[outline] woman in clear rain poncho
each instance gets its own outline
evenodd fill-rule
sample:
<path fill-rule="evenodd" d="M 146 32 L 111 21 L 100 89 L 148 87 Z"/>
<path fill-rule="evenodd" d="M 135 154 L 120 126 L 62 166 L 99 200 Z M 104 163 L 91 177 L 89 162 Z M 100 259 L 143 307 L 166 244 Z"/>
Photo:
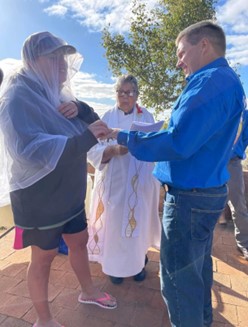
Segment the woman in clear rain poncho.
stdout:
<path fill-rule="evenodd" d="M 23 67 L 10 78 L 1 94 L 0 122 L 8 157 L 9 178 L 11 202 L 16 228 L 14 248 L 19 249 L 30 246 L 32 252 L 27 279 L 30 295 L 38 315 L 35 326 L 55 327 L 62 326 L 53 319 L 48 306 L 48 281 L 51 264 L 56 255 L 60 239 L 62 234 L 69 249 L 69 258 L 73 269 L 80 283 L 82 290 L 78 298 L 79 302 L 95 304 L 108 309 L 116 308 L 116 300 L 108 294 L 101 292 L 93 286 L 90 274 L 86 245 L 88 237 L 84 205 L 87 172 L 86 155 L 88 150 L 97 143 L 97 139 L 106 136 L 109 132 L 107 125 L 99 119 L 98 115 L 85 103 L 77 101 L 70 90 L 70 80 L 80 67 L 82 58 L 73 46 L 69 45 L 61 39 L 48 32 L 42 32 L 33 34 L 27 38 L 23 45 L 22 54 Z"/>

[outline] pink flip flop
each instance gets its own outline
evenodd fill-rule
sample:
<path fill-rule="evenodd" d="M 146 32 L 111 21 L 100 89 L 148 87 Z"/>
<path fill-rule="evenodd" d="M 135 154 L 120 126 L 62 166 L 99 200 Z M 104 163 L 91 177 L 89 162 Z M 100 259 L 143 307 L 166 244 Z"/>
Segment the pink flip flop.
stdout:
<path fill-rule="evenodd" d="M 81 299 L 81 294 L 79 295 L 78 300 L 80 303 L 87 304 L 93 304 L 105 309 L 115 309 L 117 307 L 117 303 L 116 302 L 113 304 L 107 304 L 103 302 L 107 301 L 112 299 L 111 298 L 109 294 L 105 292 L 104 293 L 104 297 L 93 299 Z"/>

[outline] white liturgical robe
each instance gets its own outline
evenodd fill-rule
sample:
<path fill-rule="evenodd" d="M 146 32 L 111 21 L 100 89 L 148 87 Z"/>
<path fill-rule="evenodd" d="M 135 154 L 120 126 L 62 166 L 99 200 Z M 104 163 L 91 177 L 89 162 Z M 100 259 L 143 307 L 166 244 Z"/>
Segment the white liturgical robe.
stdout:
<path fill-rule="evenodd" d="M 89 260 L 101 263 L 103 272 L 108 275 L 118 277 L 126 277 L 133 276 L 139 273 L 144 266 L 145 256 L 149 247 L 154 247 L 159 248 L 160 244 L 161 230 L 161 225 L 158 212 L 160 187 L 159 182 L 153 177 L 152 172 L 154 167 L 154 163 L 140 161 L 136 159 L 129 153 L 113 157 L 108 163 L 104 164 L 101 163 L 104 150 L 110 144 L 116 144 L 116 140 L 111 140 L 107 141 L 101 141 L 88 152 L 88 160 L 95 168 L 95 177 L 90 210 L 88 217 L 89 237 L 88 246 Z M 153 115 L 146 110 L 147 109 L 136 106 L 131 114 L 126 115 L 115 106 L 103 116 L 102 120 L 106 122 L 109 127 L 117 127 L 123 129 L 129 130 L 133 121 L 154 123 Z"/>

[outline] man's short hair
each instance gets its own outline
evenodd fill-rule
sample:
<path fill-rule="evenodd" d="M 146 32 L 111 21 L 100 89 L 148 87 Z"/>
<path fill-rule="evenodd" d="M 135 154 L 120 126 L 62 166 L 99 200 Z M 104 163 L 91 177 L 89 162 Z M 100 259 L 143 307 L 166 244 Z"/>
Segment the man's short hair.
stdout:
<path fill-rule="evenodd" d="M 3 73 L 2 69 L 0 67 L 0 86 L 2 83 L 4 74 Z"/>
<path fill-rule="evenodd" d="M 210 42 L 215 50 L 224 57 L 226 50 L 226 39 L 225 34 L 222 28 L 214 22 L 209 20 L 204 20 L 189 26 L 180 32 L 176 40 L 176 45 L 179 45 L 178 44 L 183 37 L 185 37 L 187 41 L 188 42 L 193 45 L 195 45 L 203 38 L 207 38 Z"/>

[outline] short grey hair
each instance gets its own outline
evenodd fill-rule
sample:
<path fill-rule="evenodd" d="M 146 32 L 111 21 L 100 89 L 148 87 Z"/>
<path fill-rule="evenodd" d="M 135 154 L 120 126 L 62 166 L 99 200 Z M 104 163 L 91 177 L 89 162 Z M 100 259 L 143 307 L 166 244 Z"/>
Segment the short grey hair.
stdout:
<path fill-rule="evenodd" d="M 209 20 L 204 20 L 189 26 L 180 32 L 176 40 L 176 47 L 180 41 L 184 36 L 188 42 L 192 45 L 196 45 L 201 39 L 206 38 L 208 39 L 216 51 L 223 56 L 224 54 L 225 56 L 226 48 L 226 39 L 225 34 L 222 28 L 214 22 Z"/>
<path fill-rule="evenodd" d="M 138 94 L 139 94 L 139 91 L 137 79 L 132 75 L 130 74 L 126 74 L 121 76 L 117 79 L 117 81 L 115 85 L 115 90 L 118 90 L 123 84 L 128 83 L 132 84 L 133 87 L 135 92 Z"/>

